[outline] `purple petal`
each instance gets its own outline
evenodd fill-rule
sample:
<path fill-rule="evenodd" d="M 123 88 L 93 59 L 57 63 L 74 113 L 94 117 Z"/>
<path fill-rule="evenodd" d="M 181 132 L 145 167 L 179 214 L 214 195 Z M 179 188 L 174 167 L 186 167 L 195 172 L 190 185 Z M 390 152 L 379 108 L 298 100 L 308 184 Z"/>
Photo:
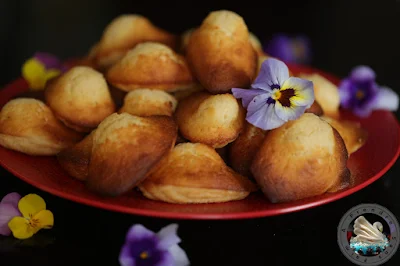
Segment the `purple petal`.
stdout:
<path fill-rule="evenodd" d="M 152 231 L 148 229 L 142 225 L 140 224 L 136 224 L 138 225 L 133 225 L 129 230 L 127 234 L 127 239 L 129 242 L 136 241 L 147 238 L 152 238 L 156 237 L 156 234 Z"/>
<path fill-rule="evenodd" d="M 174 260 L 173 266 L 186 266 L 190 265 L 190 262 L 184 250 L 178 245 L 173 245 L 175 246 L 170 247 L 169 251 L 172 256 Z"/>
<path fill-rule="evenodd" d="M 181 242 L 181 240 L 178 236 L 177 233 L 178 225 L 176 224 L 171 224 L 161 229 L 157 234 L 158 238 L 159 236 L 160 241 L 158 244 L 159 249 L 168 250 L 171 246 L 176 245 Z"/>
<path fill-rule="evenodd" d="M 294 120 L 300 117 L 305 111 L 308 107 L 306 106 L 285 107 L 278 102 L 276 102 L 275 107 L 274 109 L 276 114 L 281 120 L 285 121 Z"/>
<path fill-rule="evenodd" d="M 34 54 L 34 58 L 35 58 L 39 61 L 45 65 L 46 69 L 61 69 L 62 65 L 59 59 L 55 56 L 51 54 L 43 52 L 37 52 Z"/>
<path fill-rule="evenodd" d="M 399 104 L 399 99 L 398 95 L 394 91 L 389 88 L 385 87 L 381 87 L 377 95 L 376 100 L 372 108 L 376 110 L 379 109 L 387 110 L 392 111 L 397 111 Z"/>
<path fill-rule="evenodd" d="M 119 257 L 119 261 L 121 266 L 135 266 L 136 264 L 134 259 L 131 255 L 130 252 L 130 248 L 128 245 L 124 245 L 121 250 Z"/>
<path fill-rule="evenodd" d="M 247 89 L 233 88 L 232 91 L 233 96 L 238 99 L 242 98 L 242 104 L 246 109 L 249 104 L 253 99 L 255 97 L 263 93 L 269 93 L 264 90 L 258 89 Z"/>
<path fill-rule="evenodd" d="M 285 81 L 289 78 L 289 71 L 287 66 L 281 61 L 273 58 L 269 58 L 262 63 L 261 68 L 259 74 L 253 83 L 252 88 L 265 90 L 271 93 L 273 85 L 278 86 L 276 85 L 282 86 Z"/>
<path fill-rule="evenodd" d="M 16 208 L 18 208 L 18 203 L 21 198 L 21 196 L 20 194 L 16 192 L 12 192 L 3 197 L 3 198 L 0 203 L 0 204 L 7 203 L 12 205 Z"/>
<path fill-rule="evenodd" d="M 293 59 L 290 61 L 283 61 L 288 62 L 300 64 L 309 63 L 311 60 L 312 55 L 311 54 L 311 44 L 309 38 L 303 35 L 299 35 L 299 36 L 294 37 L 291 42 L 291 46 L 292 54 Z"/>
<path fill-rule="evenodd" d="M 291 40 L 287 35 L 283 34 L 275 34 L 267 44 L 265 49 L 266 53 L 283 61 L 288 62 L 294 62 L 295 60 L 294 55 L 292 51 Z"/>
<path fill-rule="evenodd" d="M 310 107 L 313 103 L 315 99 L 314 94 L 314 89 L 313 82 L 308 80 L 295 77 L 291 77 L 285 81 L 282 87 L 282 90 L 287 89 L 294 89 L 297 97 L 293 97 L 292 101 L 295 106 L 306 106 L 306 109 Z"/>
<path fill-rule="evenodd" d="M 263 94 L 254 98 L 252 102 L 249 104 L 247 113 L 246 120 L 253 125 L 264 130 L 268 130 L 276 128 L 280 126 L 286 122 L 282 120 L 275 114 L 274 108 L 274 104 L 267 104 L 267 100 L 270 99 L 268 95 Z"/>
<path fill-rule="evenodd" d="M 8 226 L 8 223 L 13 217 L 21 215 L 18 209 L 11 204 L 7 203 L 1 203 L 0 206 L 0 234 L 3 235 L 7 235 L 7 236 L 11 234 L 11 231 Z"/>
<path fill-rule="evenodd" d="M 374 81 L 375 79 L 375 73 L 371 68 L 367 66 L 362 65 L 354 68 L 351 72 L 350 78 L 358 82 L 363 82 Z"/>
<path fill-rule="evenodd" d="M 353 87 L 350 79 L 344 79 L 339 86 L 338 89 L 340 100 L 341 105 L 346 109 L 351 107 L 351 103 L 353 94 L 354 94 L 353 89 Z"/>

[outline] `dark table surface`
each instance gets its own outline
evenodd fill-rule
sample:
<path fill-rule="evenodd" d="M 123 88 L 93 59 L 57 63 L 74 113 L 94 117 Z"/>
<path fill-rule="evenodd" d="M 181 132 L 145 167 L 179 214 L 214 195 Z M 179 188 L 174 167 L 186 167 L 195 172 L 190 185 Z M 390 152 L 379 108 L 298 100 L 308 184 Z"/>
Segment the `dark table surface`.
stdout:
<path fill-rule="evenodd" d="M 176 220 L 144 217 L 112 212 L 75 203 L 52 195 L 25 183 L 2 168 L 0 173 L 0 197 L 14 191 L 21 194 L 36 193 L 44 198 L 49 209 L 54 213 L 55 225 L 52 230 L 42 230 L 31 239 L 22 241 L 9 237 L 0 237 L 0 265 L 8 266 L 19 265 L 41 266 L 54 265 L 118 265 L 118 256 L 128 228 L 134 224 L 140 223 L 151 230 L 156 231 L 171 223 L 179 223 L 178 233 L 182 240 L 180 245 L 186 252 L 193 265 L 298 265 L 316 262 L 322 265 L 354 265 L 342 255 L 337 243 L 337 227 L 343 215 L 351 208 L 362 203 L 377 203 L 389 209 L 400 219 L 400 165 L 397 161 L 390 170 L 375 182 L 362 190 L 340 200 L 304 211 L 271 217 L 243 220 Z M 400 265 L 400 251 L 385 264 L 386 265 Z M 399 112 L 395 115 L 399 118 Z"/>

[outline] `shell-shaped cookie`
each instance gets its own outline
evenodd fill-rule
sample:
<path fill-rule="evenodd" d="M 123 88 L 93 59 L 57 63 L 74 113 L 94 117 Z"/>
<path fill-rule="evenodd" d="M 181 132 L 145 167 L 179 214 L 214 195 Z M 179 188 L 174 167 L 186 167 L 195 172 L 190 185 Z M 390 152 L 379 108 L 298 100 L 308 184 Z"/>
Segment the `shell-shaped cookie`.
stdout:
<path fill-rule="evenodd" d="M 89 57 L 94 58 L 94 60 L 99 67 L 105 69 L 109 67 L 115 63 L 125 55 L 125 53 L 139 43 L 150 41 L 162 43 L 169 46 L 174 49 L 175 49 L 177 41 L 177 36 L 162 29 L 156 26 L 147 18 L 143 16 L 135 14 L 124 14 L 115 18 L 108 24 L 104 30 L 101 38 L 97 44 L 90 50 Z"/>
<path fill-rule="evenodd" d="M 146 42 L 137 45 L 131 50 L 119 61 L 109 69 L 106 75 L 108 81 L 116 87 L 122 90 L 127 91 L 142 88 L 158 89 L 170 92 L 192 87 L 196 84 L 184 57 L 176 53 L 170 48 L 164 44 L 152 42 Z"/>
<path fill-rule="evenodd" d="M 241 200 L 257 189 L 256 185 L 244 177 L 238 174 L 228 167 L 215 150 L 206 145 L 198 143 L 183 143 L 178 145 L 166 156 L 159 163 L 156 170 L 151 173 L 139 186 L 139 188 L 147 198 L 171 203 L 187 204 L 192 203 L 209 203 L 224 202 L 236 200 Z"/>
<path fill-rule="evenodd" d="M 205 89 L 214 94 L 229 92 L 233 87 L 244 88 L 249 86 L 255 77 L 257 69 L 257 54 L 252 45 L 249 39 L 249 31 L 242 17 L 233 12 L 224 10 L 211 12 L 204 20 L 199 28 L 192 32 L 187 48 L 186 57 L 193 74 Z"/>
<path fill-rule="evenodd" d="M 337 130 L 343 139 L 347 149 L 349 155 L 355 152 L 361 148 L 366 142 L 368 138 L 368 133 L 365 129 L 361 127 L 360 123 L 358 122 L 347 120 L 342 120 L 325 116 L 321 117 L 326 121 L 333 127 Z"/>
<path fill-rule="evenodd" d="M 29 155 L 48 156 L 57 154 L 62 150 L 73 145 L 84 137 L 84 136 L 67 127 L 60 121 L 56 118 L 50 108 L 40 100 L 29 98 L 15 98 L 4 105 L 0 113 L 0 145 L 6 148 L 24 153 Z"/>
<path fill-rule="evenodd" d="M 230 94 L 223 94 L 213 95 L 207 92 L 198 92 L 191 95 L 180 102 L 175 113 L 175 116 L 181 135 L 192 142 L 198 142 L 203 143 L 215 148 L 220 148 L 235 140 L 244 126 L 245 118 L 245 111 L 237 100 Z"/>
<path fill-rule="evenodd" d="M 349 184 L 349 171 L 347 167 L 347 163 L 348 155 L 343 140 L 337 131 L 325 121 L 312 113 L 306 113 L 296 120 L 289 121 L 280 127 L 269 131 L 264 140 L 251 165 L 251 171 L 255 179 L 268 199 L 273 203 L 293 201 L 319 195 L 331 191 L 335 191 Z"/>
<path fill-rule="evenodd" d="M 45 90 L 45 96 L 46 102 L 58 118 L 66 125 L 78 131 L 85 132 L 89 132 L 96 128 L 100 122 L 115 111 L 116 107 L 111 95 L 106 81 L 101 73 L 89 67 L 81 66 L 77 66 L 72 68 L 48 85 Z"/>
<path fill-rule="evenodd" d="M 127 113 L 118 114 L 116 113 L 111 115 L 102 121 L 94 133 L 92 151 L 88 171 L 88 176 L 86 182 L 88 188 L 102 195 L 111 196 L 116 196 L 127 192 L 133 188 L 142 181 L 161 158 L 171 150 L 175 143 L 177 135 L 177 127 L 174 121 L 171 117 L 163 116 L 141 117 L 131 115 Z"/>
<path fill-rule="evenodd" d="M 164 115 L 168 116 L 172 116 L 176 108 L 178 102 L 173 96 L 166 92 L 158 90 L 144 89 L 138 89 L 128 93 L 124 99 L 124 103 L 122 107 L 119 111 L 120 113 L 124 112 L 128 113 L 132 115 L 141 116 Z"/>

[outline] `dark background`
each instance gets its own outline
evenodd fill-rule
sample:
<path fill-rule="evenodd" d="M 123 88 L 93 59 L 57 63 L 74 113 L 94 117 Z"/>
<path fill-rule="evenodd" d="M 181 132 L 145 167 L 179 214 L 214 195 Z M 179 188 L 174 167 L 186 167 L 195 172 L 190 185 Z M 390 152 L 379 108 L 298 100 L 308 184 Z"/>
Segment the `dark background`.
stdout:
<path fill-rule="evenodd" d="M 125 13 L 139 13 L 149 18 L 154 24 L 177 34 L 199 24 L 211 10 L 227 9 L 237 12 L 244 18 L 250 30 L 263 41 L 268 40 L 274 33 L 281 32 L 292 34 L 304 33 L 311 38 L 313 50 L 313 66 L 343 77 L 355 66 L 362 64 L 369 65 L 376 71 L 378 83 L 386 85 L 399 92 L 400 85 L 399 70 L 400 54 L 399 49 L 400 1 L 350 1 L 346 0 L 328 1 L 241 1 L 235 6 L 231 4 L 209 4 L 193 1 L 177 3 L 170 2 L 138 1 L 72 0 L 66 1 L 44 0 L 40 1 L 24 0 L 0 0 L 0 87 L 19 76 L 22 63 L 37 51 L 44 51 L 56 54 L 63 59 L 83 55 L 100 37 L 102 30 L 115 16 Z M 295 265 L 315 263 L 322 265 L 352 265 L 341 253 L 336 242 L 336 228 L 343 214 L 352 207 L 361 203 L 377 203 L 386 207 L 400 217 L 400 199 L 399 162 L 392 169 L 376 182 L 361 191 L 338 201 L 309 210 L 281 216 L 239 221 L 181 221 L 141 217 L 105 211 L 77 204 L 58 198 L 27 185 L 1 168 L 0 183 L 0 197 L 17 190 L 20 194 L 38 193 L 45 199 L 56 218 L 56 226 L 51 230 L 39 233 L 30 241 L 21 242 L 10 238 L 0 237 L 0 265 L 117 265 L 117 258 L 127 230 L 133 223 L 141 223 L 150 229 L 156 231 L 172 222 L 179 223 L 179 234 L 183 241 L 181 245 L 186 251 L 193 265 Z M 398 254 L 385 265 L 399 265 L 400 258 Z"/>

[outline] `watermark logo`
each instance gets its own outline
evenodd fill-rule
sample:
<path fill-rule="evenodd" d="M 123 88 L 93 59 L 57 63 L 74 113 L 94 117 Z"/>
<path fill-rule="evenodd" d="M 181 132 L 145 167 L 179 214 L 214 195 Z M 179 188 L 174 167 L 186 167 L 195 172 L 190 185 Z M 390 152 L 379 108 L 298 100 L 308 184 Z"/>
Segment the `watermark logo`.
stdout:
<path fill-rule="evenodd" d="M 352 262 L 358 265 L 364 266 L 369 265 L 380 265 L 388 261 L 397 251 L 399 244 L 399 224 L 395 216 L 389 210 L 382 206 L 375 204 L 362 204 L 354 207 L 347 212 L 342 218 L 338 227 L 338 244 L 343 254 Z"/>

